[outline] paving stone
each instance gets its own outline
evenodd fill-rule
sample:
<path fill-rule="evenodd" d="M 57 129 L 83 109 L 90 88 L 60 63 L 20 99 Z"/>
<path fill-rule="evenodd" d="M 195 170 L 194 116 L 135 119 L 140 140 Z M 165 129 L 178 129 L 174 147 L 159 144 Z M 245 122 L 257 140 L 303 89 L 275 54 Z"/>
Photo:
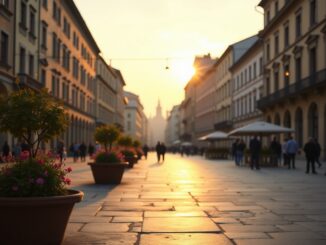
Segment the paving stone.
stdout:
<path fill-rule="evenodd" d="M 207 217 L 207 214 L 202 211 L 192 211 L 187 212 L 173 211 L 159 212 L 149 211 L 145 211 L 144 216 L 145 217 Z"/>
<path fill-rule="evenodd" d="M 126 223 L 137 222 L 141 222 L 143 221 L 143 217 L 114 217 L 112 221 L 112 223 Z"/>
<path fill-rule="evenodd" d="M 68 223 L 67 227 L 66 228 L 66 234 L 75 233 L 73 232 L 78 232 L 85 224 L 83 223 Z"/>
<path fill-rule="evenodd" d="M 236 219 L 232 218 L 212 218 L 213 221 L 218 224 L 240 224 L 240 221 Z"/>
<path fill-rule="evenodd" d="M 279 233 L 268 233 L 269 235 L 275 239 L 292 240 L 301 240 L 299 239 L 306 240 L 317 239 L 321 239 L 325 238 L 317 233 L 309 232 L 281 232 Z M 326 245 L 326 240 L 325 243 Z"/>
<path fill-rule="evenodd" d="M 140 245 L 193 245 L 197 245 L 201 244 L 206 245 L 232 245 L 232 244 L 229 239 L 227 239 L 224 235 L 220 234 L 194 234 L 196 233 L 188 234 L 170 234 L 166 233 L 168 234 L 142 234 L 140 238 Z"/>
<path fill-rule="evenodd" d="M 220 224 L 221 228 L 226 232 L 237 232 L 241 233 L 248 232 L 273 232 L 280 231 L 280 229 L 274 226 L 270 225 L 255 225 L 229 224 Z"/>
<path fill-rule="evenodd" d="M 289 240 L 283 239 L 238 239 L 240 240 L 236 239 L 234 241 L 236 245 L 293 245 L 291 244 L 300 245 L 325 245 L 325 240 L 301 240 L 295 239 Z"/>
<path fill-rule="evenodd" d="M 86 245 L 92 245 L 96 244 L 96 245 L 100 244 L 107 245 L 133 245 L 136 243 L 137 239 L 137 234 L 133 233 L 112 234 L 108 233 L 105 234 L 85 233 L 78 232 L 73 234 L 66 235 L 64 241 L 62 245 L 75 245 L 79 244 Z"/>
<path fill-rule="evenodd" d="M 143 212 L 124 211 L 101 211 L 97 213 L 97 216 L 102 217 L 100 216 L 104 217 L 119 216 L 123 217 L 121 216 L 130 217 L 141 217 L 143 216 Z"/>
<path fill-rule="evenodd" d="M 100 210 L 103 211 L 141 211 L 139 212 L 146 211 L 170 211 L 174 208 L 171 206 L 163 206 L 159 207 L 147 206 L 135 207 L 129 206 L 102 206 L 104 207 Z"/>
<path fill-rule="evenodd" d="M 289 225 L 276 225 L 276 227 L 280 228 L 282 231 L 287 232 L 305 231 L 307 230 L 307 228 L 301 225 L 297 224 L 291 224 Z"/>
<path fill-rule="evenodd" d="M 82 228 L 81 232 L 102 233 L 117 233 L 126 232 L 130 229 L 129 228 L 130 223 L 89 223 L 91 224 L 87 224 Z"/>
<path fill-rule="evenodd" d="M 202 217 L 174 217 L 172 218 L 145 218 L 143 225 L 143 232 L 218 232 L 221 230 L 217 226 L 211 219 Z"/>
<path fill-rule="evenodd" d="M 107 223 L 111 222 L 112 218 L 113 217 L 108 217 L 90 216 L 86 216 L 82 215 L 78 216 L 74 215 L 76 216 L 70 217 L 69 222 L 72 223 Z"/>
<path fill-rule="evenodd" d="M 226 232 L 224 233 L 228 238 L 233 239 L 264 239 L 269 238 L 269 236 L 265 234 L 267 233 L 257 232 Z M 261 243 L 259 244 L 264 244 L 262 243 Z"/>

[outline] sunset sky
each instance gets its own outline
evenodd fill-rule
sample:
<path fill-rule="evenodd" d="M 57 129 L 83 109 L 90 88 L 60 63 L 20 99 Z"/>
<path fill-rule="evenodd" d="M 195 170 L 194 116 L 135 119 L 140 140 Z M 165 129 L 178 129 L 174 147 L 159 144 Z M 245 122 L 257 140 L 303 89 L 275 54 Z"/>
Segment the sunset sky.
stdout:
<path fill-rule="evenodd" d="M 192 65 L 195 56 L 209 53 L 214 57 L 220 56 L 228 45 L 255 34 L 263 27 L 263 20 L 262 9 L 256 6 L 260 0 L 117 0 L 74 0 L 99 46 L 106 61 L 114 67 L 121 70 L 127 85 L 125 90 L 139 94 L 147 116 L 153 115 L 159 98 L 164 112 L 171 109 L 173 105 L 180 104 L 184 96 L 184 87 L 193 72 Z"/>

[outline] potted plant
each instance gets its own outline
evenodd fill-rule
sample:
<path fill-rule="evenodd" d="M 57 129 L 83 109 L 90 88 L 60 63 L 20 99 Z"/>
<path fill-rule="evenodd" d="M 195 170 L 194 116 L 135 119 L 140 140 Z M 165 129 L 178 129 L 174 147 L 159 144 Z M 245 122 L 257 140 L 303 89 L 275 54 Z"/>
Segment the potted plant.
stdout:
<path fill-rule="evenodd" d="M 141 149 L 141 145 L 140 141 L 136 140 L 134 140 L 133 145 L 134 149 L 135 149 L 138 160 L 140 160 L 143 155 L 143 150 Z"/>
<path fill-rule="evenodd" d="M 67 189 L 71 181 L 66 176 L 71 170 L 55 160 L 51 154 L 44 154 L 39 151 L 40 144 L 49 140 L 63 133 L 68 124 L 68 120 L 61 102 L 55 99 L 45 89 L 38 92 L 28 89 L 24 89 L 14 92 L 6 98 L 0 98 L 0 130 L 11 133 L 15 137 L 23 140 L 28 147 L 28 151 L 24 151 L 18 161 L 5 167 L 0 170 L 0 229 L 2 234 L 0 238 L 0 244 L 58 244 L 62 242 L 67 224 L 74 204 L 82 200 L 83 192 Z"/>
<path fill-rule="evenodd" d="M 125 161 L 127 161 L 129 165 L 128 166 L 129 168 L 133 168 L 134 165 L 138 160 L 135 150 L 132 148 L 133 144 L 133 141 L 131 137 L 129 136 L 121 136 L 118 141 L 118 144 L 121 148 L 122 146 L 122 151 L 121 151 L 124 157 Z"/>
<path fill-rule="evenodd" d="M 116 126 L 112 125 L 104 125 L 96 129 L 95 136 L 95 140 L 104 145 L 104 151 L 97 152 L 94 158 L 95 161 L 91 163 L 88 163 L 91 168 L 94 179 L 96 184 L 120 184 L 124 171 L 126 165 L 123 161 L 123 157 L 121 153 L 116 149 L 112 148 L 113 143 L 117 140 L 120 134 L 119 130 Z"/>

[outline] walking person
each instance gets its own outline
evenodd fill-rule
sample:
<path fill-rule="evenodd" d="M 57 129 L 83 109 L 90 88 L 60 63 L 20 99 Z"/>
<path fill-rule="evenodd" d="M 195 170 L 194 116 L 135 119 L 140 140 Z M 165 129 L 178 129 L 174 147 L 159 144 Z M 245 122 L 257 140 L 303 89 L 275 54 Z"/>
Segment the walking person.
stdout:
<path fill-rule="evenodd" d="M 165 159 L 166 147 L 164 143 L 161 143 L 161 149 L 162 161 L 164 162 Z"/>
<path fill-rule="evenodd" d="M 236 165 L 237 165 L 236 153 L 236 149 L 239 142 L 239 139 L 236 139 L 232 144 L 231 152 L 232 156 L 232 157 L 235 161 Z"/>
<path fill-rule="evenodd" d="M 241 141 L 240 139 L 236 146 L 236 164 L 237 166 L 241 166 L 242 164 L 243 157 L 245 148 L 246 148 L 246 146 L 245 142 L 241 139 Z"/>
<path fill-rule="evenodd" d="M 85 143 L 83 141 L 81 145 L 80 143 L 79 150 L 81 161 L 81 162 L 85 162 L 86 160 L 86 155 L 87 147 Z"/>
<path fill-rule="evenodd" d="M 157 158 L 158 164 L 160 162 L 161 152 L 161 144 L 158 140 L 158 144 L 157 142 L 155 149 L 157 154 Z"/>
<path fill-rule="evenodd" d="M 9 158 L 10 148 L 7 141 L 5 141 L 3 146 L 2 149 L 2 156 L 4 161 L 7 162 L 8 156 Z"/>
<path fill-rule="evenodd" d="M 81 146 L 77 143 L 76 142 L 73 146 L 73 154 L 74 162 L 77 162 L 79 157 L 79 146 Z"/>
<path fill-rule="evenodd" d="M 289 164 L 288 161 L 287 149 L 287 145 L 288 139 L 285 138 L 283 143 L 282 146 L 283 162 L 283 166 L 287 166 Z"/>
<path fill-rule="evenodd" d="M 297 153 L 299 149 L 298 143 L 294 140 L 292 136 L 291 135 L 287 143 L 286 152 L 288 156 L 288 168 L 291 169 L 291 165 L 292 165 L 292 169 L 295 169 L 295 158 Z"/>
<path fill-rule="evenodd" d="M 143 147 L 143 151 L 144 153 L 145 159 L 147 159 L 149 148 L 146 143 Z"/>
<path fill-rule="evenodd" d="M 317 172 L 315 170 L 315 161 L 317 157 L 317 150 L 318 152 L 317 146 L 314 139 L 312 138 L 310 138 L 308 142 L 305 144 L 304 149 L 305 154 L 306 158 L 306 174 L 309 174 L 310 166 L 311 165 L 312 172 L 313 174 L 317 174 Z"/>
<path fill-rule="evenodd" d="M 13 150 L 13 155 L 15 159 L 19 159 L 20 156 L 22 151 L 21 147 L 21 143 L 19 142 L 18 142 L 14 145 Z"/>
<path fill-rule="evenodd" d="M 321 168 L 322 165 L 320 161 L 321 147 L 319 143 L 317 138 L 315 138 L 314 141 L 316 145 L 316 151 L 317 149 L 316 154 L 316 160 L 315 158 L 317 165 L 318 163 L 318 167 Z"/>
<path fill-rule="evenodd" d="M 64 147 L 64 142 L 61 140 L 60 139 L 57 143 L 57 148 L 56 146 L 58 156 L 59 156 L 60 163 L 64 162 L 63 161 Z"/>
<path fill-rule="evenodd" d="M 278 142 L 276 137 L 274 137 L 270 145 L 271 155 L 271 164 L 275 165 L 273 166 L 278 166 L 278 160 L 281 154 L 282 148 L 279 142 Z"/>
<path fill-rule="evenodd" d="M 258 139 L 257 136 L 254 136 L 254 138 L 250 140 L 250 145 L 251 161 L 251 169 L 253 170 L 255 167 L 258 171 L 260 169 L 259 162 L 260 153 L 261 149 L 261 143 Z"/>

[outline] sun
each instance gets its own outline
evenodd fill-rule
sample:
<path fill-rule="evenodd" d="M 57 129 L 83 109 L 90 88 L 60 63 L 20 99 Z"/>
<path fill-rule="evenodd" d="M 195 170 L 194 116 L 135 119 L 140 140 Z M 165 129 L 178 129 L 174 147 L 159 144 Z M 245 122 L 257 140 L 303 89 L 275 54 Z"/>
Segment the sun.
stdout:
<path fill-rule="evenodd" d="M 176 62 L 170 65 L 172 66 L 168 68 L 172 70 L 171 71 L 174 77 L 178 83 L 185 84 L 188 82 L 195 73 L 195 70 L 191 63 L 185 62 Z"/>

